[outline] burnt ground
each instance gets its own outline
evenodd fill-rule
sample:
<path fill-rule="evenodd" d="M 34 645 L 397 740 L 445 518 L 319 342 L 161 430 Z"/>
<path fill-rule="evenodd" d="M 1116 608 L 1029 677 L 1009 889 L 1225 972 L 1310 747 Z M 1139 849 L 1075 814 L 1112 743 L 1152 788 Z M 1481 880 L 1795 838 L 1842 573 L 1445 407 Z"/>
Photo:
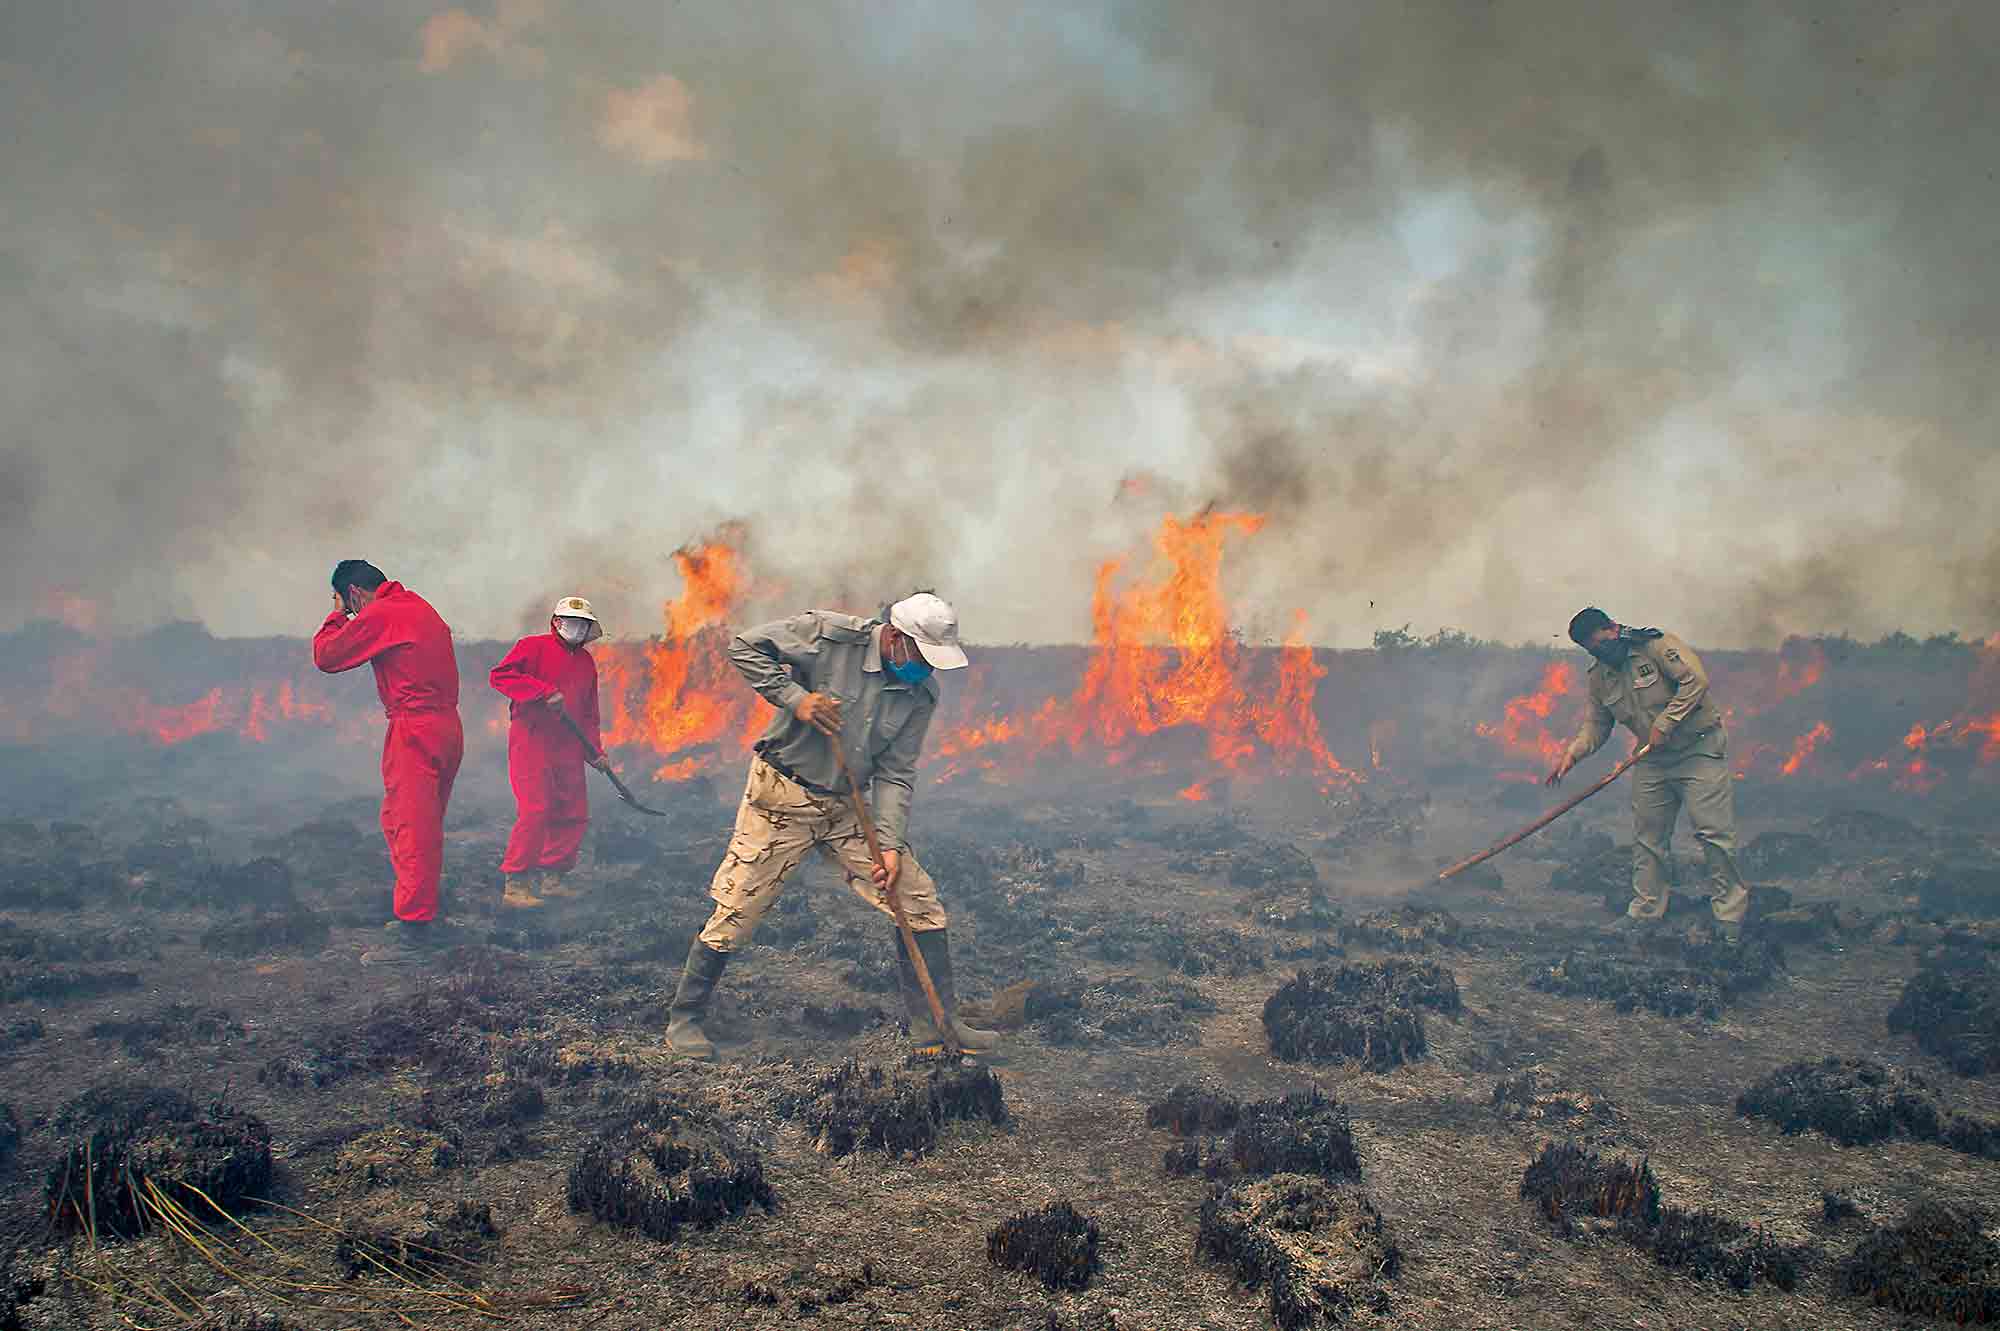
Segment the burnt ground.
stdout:
<path fill-rule="evenodd" d="M 1814 811 L 1747 822 L 1745 839 L 1776 832 L 1757 857 L 1766 918 L 1734 954 L 1698 938 L 1698 911 L 1646 946 L 1612 936 L 1602 873 L 1629 834 L 1621 801 L 1610 794 L 1462 885 L 1420 886 L 1434 866 L 1526 818 L 1517 800 L 1272 797 L 1227 816 L 1173 802 L 1038 803 L 1018 793 L 944 791 L 919 802 L 919 846 L 952 908 L 961 991 L 1016 1028 L 998 1073 L 1004 1116 L 904 1065 L 887 927 L 813 864 L 724 979 L 711 1030 L 725 1045 L 719 1069 L 677 1064 L 662 1049 L 663 1012 L 726 834 L 728 806 L 690 794 L 658 823 L 599 799 L 581 898 L 523 920 L 498 916 L 496 864 L 509 810 L 479 794 L 453 811 L 447 884 L 457 944 L 427 973 L 362 971 L 387 895 L 369 801 L 355 799 L 279 825 L 237 829 L 185 796 L 80 824 L 0 823 L 0 1093 L 21 1133 L 0 1149 L 10 1264 L 0 1326 L 343 1327 L 489 1325 L 381 1272 L 445 1272 L 521 1327 L 795 1326 L 1260 1328 L 1274 1325 L 1272 1297 L 1196 1247 L 1206 1201 L 1211 1214 L 1309 1216 L 1298 1231 L 1246 1229 L 1248 1250 L 1333 1274 L 1305 1299 L 1355 1323 L 1434 1327 L 1889 1327 L 1905 1320 L 1841 1289 L 1841 1261 L 1919 1202 L 1989 1205 L 2000 1171 L 1991 1157 L 1901 1135 L 1853 1147 L 1736 1112 L 1741 1093 L 1799 1060 L 1862 1059 L 1917 1077 L 1946 1112 L 2000 1122 L 2000 1084 L 1921 1011 L 1890 1030 L 1907 981 L 1991 1040 L 1994 848 L 1964 828 Z M 1544 1144 L 1575 1140 L 1608 1159 L 1647 1160 L 1663 1199 L 1807 1251 L 1794 1289 L 1699 1278 L 1600 1228 L 1553 1225 L 1521 1188 Z M 285 1267 L 284 1289 L 218 1274 L 171 1236 L 64 1238 L 48 1224 L 50 1172 L 125 1144 L 158 1179 L 223 1177 L 255 1149 L 244 1114 L 268 1131 L 271 1161 L 240 1217 L 248 1230 L 217 1249 L 238 1277 Z M 1275 1183 L 1164 1170 L 1174 1134 L 1147 1126 L 1148 1107 L 1185 1082 L 1252 1103 L 1315 1087 L 1348 1115 L 1366 1201 L 1281 1173 Z M 1266 1005 L 1295 974 L 1323 969 L 1339 1023 L 1379 1022 L 1397 1058 L 1281 1061 L 1271 1054 Z M 1095 1228 L 1096 1269 L 1080 1292 L 989 1261 L 989 1237 L 1006 1221 L 1063 1201 Z M 1396 1253 L 1363 1273 L 1327 1257 L 1356 1216 L 1378 1216 L 1368 1251 Z M 923 1150 L 897 1157 L 827 1123 L 841 1115 Z M 572 1195 L 621 1197 L 627 1226 L 571 1210 Z M 91 1139 L 110 1104 L 140 1126 Z M 1861 1213 L 1830 1224 L 1828 1193 Z M 189 1316 L 142 1307 L 150 1288 Z"/>

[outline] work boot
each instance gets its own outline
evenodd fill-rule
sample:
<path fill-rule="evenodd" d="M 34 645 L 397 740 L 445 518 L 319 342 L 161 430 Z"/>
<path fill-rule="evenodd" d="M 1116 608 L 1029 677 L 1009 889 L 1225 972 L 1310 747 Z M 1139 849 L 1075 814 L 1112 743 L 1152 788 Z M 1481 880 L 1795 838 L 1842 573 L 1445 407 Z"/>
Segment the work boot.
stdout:
<path fill-rule="evenodd" d="M 1743 921 L 1719 921 L 1714 922 L 1714 937 L 1719 941 L 1732 945 L 1740 944 L 1743 936 Z"/>
<path fill-rule="evenodd" d="M 503 908 L 526 910 L 540 908 L 545 904 L 542 898 L 530 892 L 526 876 L 509 874 L 505 878 L 505 883 L 501 904 Z"/>
<path fill-rule="evenodd" d="M 998 1032 L 970 1027 L 957 1019 L 957 1007 L 949 952 L 947 928 L 914 932 L 914 936 L 941 1004 L 955 1029 L 964 1053 L 992 1053 L 1000 1047 L 1001 1038 Z M 898 928 L 896 936 L 902 988 L 912 1041 L 921 1053 L 942 1048 L 945 1039 L 939 1031 L 903 939 L 902 931 Z"/>
<path fill-rule="evenodd" d="M 362 953 L 359 960 L 364 967 L 425 964 L 433 959 L 441 949 L 436 932 L 438 926 L 431 922 L 413 922 L 394 919 L 385 926 L 385 940 L 383 944 Z"/>
<path fill-rule="evenodd" d="M 667 1042 L 670 1051 L 680 1056 L 707 1061 L 715 1061 L 716 1051 L 702 1026 L 713 991 L 726 966 L 730 954 L 709 948 L 697 937 L 691 944 L 678 988 L 670 1006 Z"/>
<path fill-rule="evenodd" d="M 551 870 L 542 873 L 536 888 L 542 898 L 564 900 L 576 899 L 584 895 L 582 889 L 567 885 L 565 873 Z"/>

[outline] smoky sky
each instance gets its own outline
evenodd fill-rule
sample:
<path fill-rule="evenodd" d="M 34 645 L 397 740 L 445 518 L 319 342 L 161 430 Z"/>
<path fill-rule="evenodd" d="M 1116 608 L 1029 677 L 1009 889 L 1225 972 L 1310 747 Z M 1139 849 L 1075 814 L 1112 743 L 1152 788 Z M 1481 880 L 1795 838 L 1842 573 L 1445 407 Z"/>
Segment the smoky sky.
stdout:
<path fill-rule="evenodd" d="M 1120 555 L 1139 571 L 1159 517 L 1215 504 L 1267 513 L 1265 529 L 1230 545 L 1228 584 L 1252 633 L 1278 632 L 1302 608 L 1318 641 L 1349 644 L 1401 623 L 1545 642 L 1586 602 L 1712 645 L 1766 645 L 1789 633 L 2000 629 L 1995 374 L 2000 277 L 1999 7 L 1984 3 L 1556 3 L 891 5 L 514 0 L 486 4 L 19 2 L 0 5 L 0 106 L 10 126 L 0 207 L 0 547 L 13 619 L 80 595 L 120 627 L 193 617 L 226 634 L 309 631 L 335 560 L 361 554 L 428 595 L 461 633 L 498 636 L 538 622 L 559 593 L 592 595 L 616 633 L 657 629 L 678 545 L 741 522 L 761 608 L 940 587 L 979 641 L 1070 640 L 1087 634 L 1093 568 Z"/>

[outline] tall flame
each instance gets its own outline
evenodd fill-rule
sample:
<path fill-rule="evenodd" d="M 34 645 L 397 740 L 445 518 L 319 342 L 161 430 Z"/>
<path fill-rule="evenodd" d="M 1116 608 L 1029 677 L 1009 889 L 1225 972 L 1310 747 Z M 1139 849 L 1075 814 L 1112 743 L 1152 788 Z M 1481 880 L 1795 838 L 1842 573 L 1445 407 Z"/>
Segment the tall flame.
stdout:
<path fill-rule="evenodd" d="M 1551 728 L 1548 722 L 1561 701 L 1576 685 L 1576 669 L 1569 661 L 1551 661 L 1544 667 L 1534 691 L 1511 698 L 1505 706 L 1503 722 L 1497 726 L 1482 722 L 1475 725 L 1476 734 L 1496 742 L 1509 756 L 1552 764 L 1559 759 L 1571 738 Z"/>
<path fill-rule="evenodd" d="M 616 718 L 621 728 L 612 742 L 642 741 L 665 760 L 654 775 L 659 780 L 683 780 L 723 759 L 741 756 L 769 721 L 769 706 L 745 687 L 727 657 L 731 621 L 742 606 L 746 589 L 739 550 L 726 538 L 684 547 L 672 556 L 683 581 L 682 594 L 666 605 L 664 637 L 644 650 L 647 678 L 644 704 L 636 718 L 621 710 Z M 624 661 L 614 671 L 620 688 L 629 687 L 633 669 Z"/>

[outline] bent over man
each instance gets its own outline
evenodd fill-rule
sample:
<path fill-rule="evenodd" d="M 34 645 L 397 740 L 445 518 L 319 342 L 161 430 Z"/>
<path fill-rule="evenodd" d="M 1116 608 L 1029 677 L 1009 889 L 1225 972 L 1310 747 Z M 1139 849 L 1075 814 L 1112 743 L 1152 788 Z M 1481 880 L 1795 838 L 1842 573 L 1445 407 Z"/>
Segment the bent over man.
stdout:
<path fill-rule="evenodd" d="M 601 743 L 596 665 L 584 645 L 601 635 L 601 628 L 587 599 L 571 595 L 556 602 L 548 633 L 524 637 L 488 675 L 491 686 L 509 699 L 508 777 L 517 803 L 517 815 L 501 866 L 505 881 L 503 907 L 532 909 L 543 904 L 530 888 L 529 875 L 540 875 L 534 886 L 545 896 L 575 896 L 561 881 L 575 866 L 589 816 L 584 766 L 607 766 Z M 563 720 L 566 714 L 587 737 L 582 742 Z"/>
<path fill-rule="evenodd" d="M 1652 749 L 1633 769 L 1632 802 L 1635 832 L 1633 890 L 1627 920 L 1641 926 L 1658 922 L 1667 914 L 1671 837 L 1682 807 L 1686 808 L 1705 857 L 1712 913 L 1724 937 L 1738 938 L 1750 899 L 1735 862 L 1734 780 L 1726 758 L 1727 735 L 1721 711 L 1711 697 L 1708 677 L 1697 655 L 1681 640 L 1656 628 L 1629 628 L 1612 621 L 1604 611 L 1590 606 L 1571 620 L 1569 636 L 1596 659 L 1587 674 L 1588 704 L 1581 728 L 1547 779 L 1551 786 L 1607 741 L 1615 724 L 1622 724 Z"/>
<path fill-rule="evenodd" d="M 710 883 L 715 910 L 692 944 L 670 1012 L 669 1049 L 690 1057 L 713 1059 L 715 1050 L 702 1025 L 713 990 L 733 952 L 746 944 L 794 869 L 815 846 L 833 855 L 861 900 L 892 916 L 885 888 L 893 883 L 948 1017 L 955 1007 L 946 919 L 934 882 L 910 850 L 907 828 L 917 762 L 939 695 L 931 671 L 965 666 L 953 608 L 932 593 L 918 593 L 897 602 L 873 620 L 831 611 L 811 611 L 740 633 L 731 641 L 730 658 L 749 684 L 779 712 L 756 746 L 727 853 Z M 911 1036 L 920 1049 L 943 1043 L 898 929 L 895 933 Z M 874 864 L 847 794 L 835 744 L 872 805 L 885 862 Z M 997 1046 L 997 1035 L 953 1023 L 968 1050 L 989 1051 Z"/>
<path fill-rule="evenodd" d="M 312 640 L 313 661 L 323 673 L 340 673 L 370 664 L 388 720 L 381 761 L 384 792 L 380 821 L 395 873 L 390 942 L 362 955 L 363 965 L 400 964 L 423 960 L 435 943 L 445 814 L 463 754 L 463 733 L 457 708 L 459 679 L 449 627 L 427 602 L 364 560 L 341 560 L 332 573 L 333 608 Z"/>

